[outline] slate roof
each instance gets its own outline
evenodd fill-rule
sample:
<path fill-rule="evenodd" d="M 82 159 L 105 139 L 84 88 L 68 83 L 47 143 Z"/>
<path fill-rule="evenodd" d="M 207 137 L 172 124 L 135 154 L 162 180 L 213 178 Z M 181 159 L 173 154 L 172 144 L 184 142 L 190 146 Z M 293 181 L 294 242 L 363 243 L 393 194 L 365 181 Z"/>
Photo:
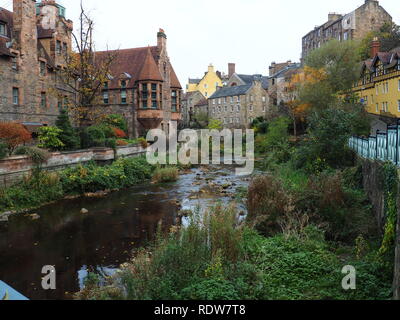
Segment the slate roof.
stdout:
<path fill-rule="evenodd" d="M 194 105 L 196 107 L 198 107 L 208 105 L 208 101 L 207 98 L 203 98 L 203 99 L 199 101 L 199 102 Z"/>
<path fill-rule="evenodd" d="M 269 85 L 268 77 L 260 75 L 261 74 L 249 75 L 237 74 L 237 75 L 241 80 L 247 84 L 251 84 L 254 82 L 252 81 L 261 80 L 262 84 L 262 86 L 264 89 L 268 89 Z"/>
<path fill-rule="evenodd" d="M 215 92 L 209 99 L 215 99 L 217 98 L 234 96 L 242 95 L 246 94 L 253 84 L 245 84 L 247 85 L 228 87 L 224 87 Z"/>
<path fill-rule="evenodd" d="M 202 79 L 190 79 L 189 77 L 189 84 L 199 84 L 201 80 Z"/>

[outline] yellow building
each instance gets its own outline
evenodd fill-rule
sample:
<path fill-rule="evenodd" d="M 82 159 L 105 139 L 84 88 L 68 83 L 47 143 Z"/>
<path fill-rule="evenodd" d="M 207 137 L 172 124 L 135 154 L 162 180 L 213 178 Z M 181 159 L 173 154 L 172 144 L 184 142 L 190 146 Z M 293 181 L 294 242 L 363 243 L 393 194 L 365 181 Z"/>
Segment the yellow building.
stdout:
<path fill-rule="evenodd" d="M 390 52 L 379 52 L 375 54 L 373 59 L 368 60 L 363 63 L 362 72 L 360 79 L 356 86 L 354 87 L 354 91 L 357 92 L 365 105 L 368 112 L 381 117 L 396 118 L 400 118 L 400 49 L 397 49 Z"/>
<path fill-rule="evenodd" d="M 218 87 L 222 87 L 223 85 L 222 81 L 218 74 L 215 71 L 213 65 L 208 66 L 208 73 L 207 71 L 202 79 L 189 79 L 189 82 L 186 89 L 187 89 L 187 93 L 192 92 L 198 91 L 202 93 L 206 98 L 208 98 L 213 95 L 216 91 Z"/>

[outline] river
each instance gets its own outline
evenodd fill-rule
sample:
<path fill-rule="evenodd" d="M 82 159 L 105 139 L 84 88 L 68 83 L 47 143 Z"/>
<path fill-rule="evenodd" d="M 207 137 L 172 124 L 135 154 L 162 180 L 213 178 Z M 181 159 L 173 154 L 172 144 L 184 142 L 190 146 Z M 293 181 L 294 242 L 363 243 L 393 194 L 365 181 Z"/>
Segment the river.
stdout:
<path fill-rule="evenodd" d="M 40 219 L 32 220 L 30 216 L 22 214 L 11 216 L 8 222 L 0 222 L 0 280 L 4 281 L 30 299 L 39 300 L 72 299 L 72 294 L 81 289 L 88 271 L 95 271 L 101 274 L 109 275 L 116 271 L 119 266 L 130 259 L 133 249 L 144 246 L 153 240 L 160 223 L 165 231 L 176 223 L 179 210 L 192 210 L 197 207 L 206 208 L 217 200 L 227 203 L 233 199 L 237 193 L 238 188 L 247 186 L 249 178 L 237 177 L 231 167 L 214 166 L 189 170 L 180 176 L 179 180 L 174 183 L 155 185 L 148 183 L 113 193 L 103 198 L 82 198 L 71 200 L 64 200 L 41 208 L 29 213 L 39 215 Z M 56 290 L 43 290 L 41 286 L 41 268 L 46 265 L 56 266 Z M 82 208 L 88 209 L 88 214 L 81 214 Z"/>

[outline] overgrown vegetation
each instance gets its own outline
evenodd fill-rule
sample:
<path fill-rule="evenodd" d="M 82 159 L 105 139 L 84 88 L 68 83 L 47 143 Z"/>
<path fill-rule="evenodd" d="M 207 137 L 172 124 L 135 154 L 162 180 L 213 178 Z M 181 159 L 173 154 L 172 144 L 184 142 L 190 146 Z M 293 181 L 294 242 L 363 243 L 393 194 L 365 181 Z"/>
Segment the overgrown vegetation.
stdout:
<path fill-rule="evenodd" d="M 325 242 L 323 232 L 313 225 L 309 225 L 289 235 L 281 234 L 267 238 L 247 227 L 237 227 L 234 209 L 217 206 L 203 219 L 194 215 L 189 226 L 165 237 L 160 236 L 154 246 L 136 253 L 132 261 L 126 264 L 122 270 L 109 280 L 106 286 L 99 286 L 99 279 L 92 275 L 84 290 L 76 295 L 76 299 L 98 299 L 173 300 L 183 299 L 210 300 L 263 299 L 275 300 L 358 299 L 387 299 L 391 290 L 388 280 L 389 270 L 382 269 L 371 256 L 358 261 L 349 251 L 346 258 L 342 258 L 330 248 L 329 243 Z M 358 284 L 360 291 L 344 291 L 341 286 L 343 266 L 347 263 L 356 266 L 358 273 Z"/>
<path fill-rule="evenodd" d="M 33 174 L 24 178 L 22 182 L 9 188 L 4 189 L 0 189 L 0 211 L 15 210 L 36 207 L 52 201 L 60 200 L 67 195 L 80 195 L 89 192 L 95 192 L 105 190 L 122 189 L 150 179 L 154 168 L 148 164 L 145 158 L 131 158 L 127 159 L 120 159 L 108 166 L 99 166 L 93 163 L 63 170 L 57 173 L 50 173 L 42 170 L 40 171 L 34 170 Z"/>
<path fill-rule="evenodd" d="M 153 182 L 158 183 L 174 182 L 178 180 L 179 175 L 179 171 L 178 168 L 174 167 L 167 167 L 163 168 L 157 168 L 154 173 L 152 179 Z"/>

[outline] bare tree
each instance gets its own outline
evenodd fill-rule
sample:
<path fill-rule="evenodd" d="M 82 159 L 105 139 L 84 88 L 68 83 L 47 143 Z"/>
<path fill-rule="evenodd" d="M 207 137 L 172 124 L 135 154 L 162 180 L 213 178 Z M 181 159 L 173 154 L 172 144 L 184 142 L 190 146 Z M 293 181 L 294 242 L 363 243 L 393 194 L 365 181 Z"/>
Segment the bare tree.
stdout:
<path fill-rule="evenodd" d="M 74 94 L 75 98 L 69 105 L 71 115 L 79 126 L 86 126 L 95 121 L 98 117 L 98 112 L 95 106 L 99 104 L 99 101 L 103 84 L 111 79 L 111 75 L 110 68 L 117 55 L 118 51 L 108 51 L 97 60 L 93 38 L 94 22 L 86 12 L 81 1 L 81 11 L 79 21 L 79 29 L 76 33 L 72 33 L 72 37 L 75 49 L 65 53 L 65 64 L 60 71 L 60 78 L 64 85 L 68 87 Z"/>

